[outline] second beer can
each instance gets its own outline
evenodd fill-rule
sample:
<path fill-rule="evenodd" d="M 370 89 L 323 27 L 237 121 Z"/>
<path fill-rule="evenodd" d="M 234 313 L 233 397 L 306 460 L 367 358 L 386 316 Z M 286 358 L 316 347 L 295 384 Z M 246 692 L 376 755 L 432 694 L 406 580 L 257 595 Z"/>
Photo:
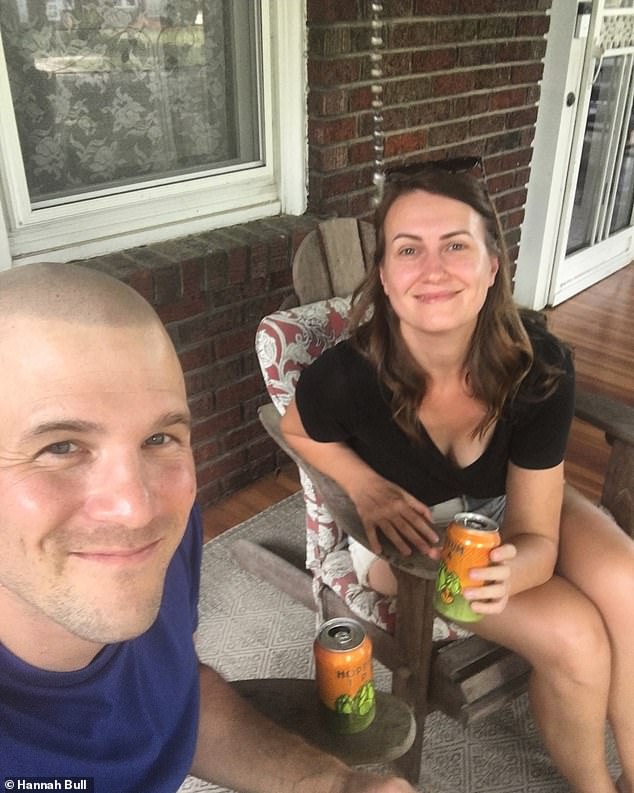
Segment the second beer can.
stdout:
<path fill-rule="evenodd" d="M 375 693 L 373 679 L 371 642 L 360 623 L 355 620 L 344 618 L 335 618 L 324 623 L 320 628 L 314 644 L 317 686 L 327 724 L 333 731 L 344 734 L 360 732 L 371 724 L 375 715 Z"/>
<path fill-rule="evenodd" d="M 447 618 L 461 622 L 474 622 L 480 620 L 483 615 L 474 612 L 469 601 L 463 598 L 463 588 L 481 586 L 484 582 L 470 579 L 469 571 L 474 568 L 489 566 L 489 552 L 501 543 L 497 523 L 488 517 L 473 512 L 457 513 L 448 527 L 437 576 L 434 603 L 435 610 Z"/>

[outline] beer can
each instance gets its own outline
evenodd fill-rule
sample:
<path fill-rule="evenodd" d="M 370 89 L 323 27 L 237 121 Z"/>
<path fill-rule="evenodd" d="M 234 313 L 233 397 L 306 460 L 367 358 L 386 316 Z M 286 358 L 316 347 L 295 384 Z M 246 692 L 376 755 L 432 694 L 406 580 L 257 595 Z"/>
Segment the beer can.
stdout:
<path fill-rule="evenodd" d="M 335 732 L 343 734 L 357 733 L 367 728 L 375 717 L 375 692 L 373 678 L 371 641 L 360 623 L 353 619 L 336 618 L 327 621 L 320 627 L 314 645 L 317 687 L 326 724 Z"/>
<path fill-rule="evenodd" d="M 471 579 L 468 572 L 473 568 L 489 566 L 489 554 L 492 549 L 500 544 L 500 537 L 497 523 L 488 517 L 472 512 L 457 513 L 448 527 L 436 580 L 434 606 L 437 612 L 450 619 L 460 622 L 476 622 L 484 616 L 473 611 L 469 601 L 463 598 L 463 588 L 481 586 L 484 582 Z"/>

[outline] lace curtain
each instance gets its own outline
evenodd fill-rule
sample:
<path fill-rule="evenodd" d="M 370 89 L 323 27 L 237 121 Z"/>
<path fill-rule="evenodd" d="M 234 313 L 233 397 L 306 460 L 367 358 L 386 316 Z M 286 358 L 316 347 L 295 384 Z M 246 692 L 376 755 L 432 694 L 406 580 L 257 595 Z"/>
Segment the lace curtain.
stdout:
<path fill-rule="evenodd" d="M 236 23 L 231 0 L 48 0 L 0 0 L 0 22 L 13 101 L 31 201 L 36 202 L 136 182 L 211 169 L 236 160 L 236 102 L 231 31 Z"/>

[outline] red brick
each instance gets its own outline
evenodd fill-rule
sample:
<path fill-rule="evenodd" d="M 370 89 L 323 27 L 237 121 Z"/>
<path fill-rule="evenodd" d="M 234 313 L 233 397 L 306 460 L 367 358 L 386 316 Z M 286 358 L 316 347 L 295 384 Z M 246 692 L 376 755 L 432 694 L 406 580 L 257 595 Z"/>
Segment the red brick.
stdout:
<path fill-rule="evenodd" d="M 356 20 L 358 11 L 356 0 L 337 0 L 334 2 L 331 0 L 308 0 L 307 5 L 307 19 L 309 23 L 327 23 L 349 21 Z"/>
<path fill-rule="evenodd" d="M 193 448 L 194 461 L 197 467 L 217 457 L 220 450 L 220 445 L 215 441 L 208 441 L 208 442 L 200 444 Z"/>
<path fill-rule="evenodd" d="M 309 120 L 309 142 L 313 144 L 322 145 L 351 140 L 356 136 L 356 120 L 353 116 L 331 120 Z"/>
<path fill-rule="evenodd" d="M 385 105 L 403 104 L 426 99 L 431 96 L 431 78 L 422 76 L 419 76 L 413 79 L 403 79 L 387 83 L 384 92 L 384 101 Z M 386 128 L 393 127 L 386 120 Z"/>
<path fill-rule="evenodd" d="M 192 441 L 196 432 L 196 441 L 201 440 L 210 435 L 215 433 L 210 432 L 210 427 L 207 422 L 211 419 L 207 418 L 213 413 L 214 407 L 213 393 L 209 391 L 208 392 L 194 396 L 188 399 L 189 406 L 191 411 L 193 424 L 192 429 Z M 197 429 L 199 425 L 201 429 Z"/>
<path fill-rule="evenodd" d="M 483 93 L 481 94 L 476 94 L 472 95 L 468 98 L 469 106 L 469 114 L 474 116 L 488 112 L 489 108 L 489 93 Z"/>
<path fill-rule="evenodd" d="M 247 246 L 242 247 L 238 247 L 228 252 L 227 263 L 227 280 L 229 284 L 237 284 L 244 283 L 247 277 L 248 267 L 248 262 L 249 250 Z"/>
<path fill-rule="evenodd" d="M 215 396 L 216 400 L 216 405 L 219 410 L 227 409 L 237 401 L 242 401 L 250 398 L 264 390 L 264 385 L 261 377 L 257 377 L 255 374 L 243 379 L 232 382 L 227 386 L 222 388 L 217 389 Z"/>
<path fill-rule="evenodd" d="M 214 362 L 212 343 L 210 339 L 206 339 L 203 343 L 196 346 L 185 351 L 179 351 L 179 359 L 184 372 L 195 370 Z"/>
<path fill-rule="evenodd" d="M 508 66 L 497 66 L 493 68 L 486 68 L 474 70 L 474 88 L 477 90 L 484 90 L 502 86 L 506 87 L 512 83 L 511 78 L 511 68 Z"/>
<path fill-rule="evenodd" d="M 491 195 L 507 190 L 512 189 L 515 185 L 514 172 L 508 172 L 503 174 L 494 176 L 487 176 L 487 186 Z"/>
<path fill-rule="evenodd" d="M 384 9 L 383 14 L 384 18 L 412 16 L 413 12 L 413 0 L 383 0 Z"/>
<path fill-rule="evenodd" d="M 504 114 L 491 114 L 474 118 L 469 124 L 469 132 L 470 136 L 475 137 L 481 136 L 501 131 L 505 128 L 505 118 Z"/>
<path fill-rule="evenodd" d="M 309 84 L 314 87 L 336 86 L 337 85 L 354 83 L 359 80 L 361 74 L 362 60 L 360 57 L 351 57 L 349 58 L 335 60 L 327 59 L 309 59 L 308 64 L 308 74 Z"/>
<path fill-rule="evenodd" d="M 373 141 L 364 141 L 351 143 L 348 150 L 349 162 L 352 164 L 372 162 L 373 156 Z"/>
<path fill-rule="evenodd" d="M 520 209 L 506 215 L 506 222 L 509 228 L 514 227 L 520 228 L 523 222 L 525 214 L 525 209 Z"/>
<path fill-rule="evenodd" d="M 146 269 L 140 268 L 132 272 L 123 280 L 137 291 L 147 300 L 151 303 L 153 299 L 153 281 L 152 274 Z"/>
<path fill-rule="evenodd" d="M 461 0 L 415 0 L 414 5 L 414 13 L 421 15 L 452 15 L 456 13 L 460 13 L 462 9 L 462 4 Z"/>
<path fill-rule="evenodd" d="M 478 38 L 483 39 L 502 39 L 507 40 L 515 36 L 516 28 L 516 18 L 513 16 L 499 16 L 494 13 L 478 21 Z"/>
<path fill-rule="evenodd" d="M 412 73 L 426 73 L 454 68 L 458 62 L 458 57 L 459 50 L 454 47 L 449 47 L 441 49 L 436 49 L 416 50 L 412 55 Z"/>
<path fill-rule="evenodd" d="M 527 95 L 527 89 L 523 87 L 511 88 L 507 90 L 503 90 L 492 92 L 489 99 L 489 106 L 491 110 L 500 110 L 512 107 L 520 107 L 526 105 Z"/>
<path fill-rule="evenodd" d="M 462 68 L 469 67 L 477 67 L 483 64 L 495 63 L 495 43 L 483 43 L 475 42 L 471 44 L 459 47 L 457 51 L 457 65 Z"/>
<path fill-rule="evenodd" d="M 428 136 L 429 146 L 432 147 L 446 145 L 450 143 L 456 143 L 467 139 L 469 134 L 469 122 L 465 121 L 463 122 L 457 122 L 435 127 L 429 131 Z"/>
<path fill-rule="evenodd" d="M 350 198 L 348 209 L 350 215 L 357 217 L 364 217 L 368 213 L 373 213 L 374 207 L 372 200 L 375 194 L 374 188 L 363 193 L 358 193 Z"/>
<path fill-rule="evenodd" d="M 439 121 L 443 122 L 450 118 L 455 118 L 460 114 L 455 112 L 449 99 L 443 99 L 413 104 L 408 109 L 408 120 L 407 125 L 412 127 L 427 126 Z"/>
<path fill-rule="evenodd" d="M 223 358 L 235 356 L 238 353 L 253 349 L 255 334 L 255 328 L 250 327 L 238 328 L 224 334 L 219 335 L 214 338 L 213 344 L 216 360 L 222 360 Z"/>
<path fill-rule="evenodd" d="M 499 42 L 496 45 L 496 49 L 495 62 L 502 63 L 510 61 L 531 61 L 540 58 L 535 58 L 533 48 L 534 42 L 527 40 L 509 40 L 511 41 Z"/>
<path fill-rule="evenodd" d="M 423 21 L 413 22 L 411 21 L 403 24 L 391 24 L 388 26 L 387 41 L 387 46 L 391 48 L 416 48 L 431 45 L 434 41 L 435 27 L 433 22 Z"/>
<path fill-rule="evenodd" d="M 485 14 L 496 13 L 501 10 L 501 2 L 505 2 L 505 0 L 468 0 L 468 7 L 469 13 L 476 15 Z M 465 5 L 464 1 L 458 3 L 458 8 L 456 13 L 465 13 Z"/>
<path fill-rule="evenodd" d="M 201 486 L 199 485 L 197 492 L 197 500 L 203 510 L 217 502 L 221 498 L 227 495 L 219 481 L 213 481 Z"/>
<path fill-rule="evenodd" d="M 459 72 L 455 71 L 450 73 L 435 75 L 432 79 L 432 95 L 435 97 L 444 97 L 456 94 L 467 93 L 473 90 L 475 84 L 475 80 L 473 71 Z"/>
<path fill-rule="evenodd" d="M 323 178 L 321 187 L 324 196 L 338 195 L 344 193 L 348 193 L 354 191 L 358 186 L 358 171 L 352 170 L 341 172 L 327 176 Z"/>
<path fill-rule="evenodd" d="M 258 419 L 247 423 L 242 422 L 241 426 L 230 432 L 225 435 L 224 440 L 230 448 L 236 448 L 244 446 L 257 446 L 258 442 L 260 443 L 270 436 L 264 435 L 262 431 L 262 424 Z M 250 460 L 251 458 L 250 449 L 247 455 Z"/>
<path fill-rule="evenodd" d="M 216 459 L 212 462 L 198 466 L 197 471 L 197 479 L 200 486 L 221 478 L 242 467 L 246 461 L 246 451 L 243 449 L 239 449 Z"/>
<path fill-rule="evenodd" d="M 514 185 L 520 187 L 527 185 L 530 177 L 530 168 L 528 167 L 516 169 L 514 176 L 515 176 Z"/>
<path fill-rule="evenodd" d="M 309 148 L 308 159 L 309 169 L 320 172 L 329 172 L 345 166 L 349 163 L 348 148 L 345 144 L 326 148 L 317 148 L 313 146 Z"/>
<path fill-rule="evenodd" d="M 517 36 L 524 36 L 543 37 L 548 33 L 550 21 L 549 15 L 540 14 L 533 16 L 520 16 L 517 20 Z"/>
<path fill-rule="evenodd" d="M 511 68 L 511 75 L 510 82 L 516 85 L 524 83 L 536 84 L 542 79 L 544 66 L 542 62 L 537 62 L 533 63 L 528 63 L 513 65 Z"/>
<path fill-rule="evenodd" d="M 436 34 L 435 39 L 436 44 L 455 42 L 458 43 L 465 43 L 477 39 L 478 25 L 477 20 L 471 19 L 462 19 L 458 17 L 450 20 L 436 22 L 435 27 Z"/>
<path fill-rule="evenodd" d="M 177 302 L 182 296 L 183 292 L 181 268 L 177 264 L 172 264 L 164 267 L 157 268 L 153 271 L 154 289 L 154 295 L 153 304 L 160 306 L 169 303 Z"/>
<path fill-rule="evenodd" d="M 426 147 L 428 131 L 424 129 L 420 129 L 395 135 L 391 135 L 386 138 L 385 145 L 385 157 L 392 157 L 422 150 Z"/>
<path fill-rule="evenodd" d="M 382 125 L 384 130 L 398 130 L 406 128 L 410 126 L 408 118 L 409 103 L 408 106 L 399 107 L 395 108 L 391 107 L 386 107 L 383 112 L 383 116 L 384 120 Z M 373 114 L 369 112 L 358 116 L 358 138 L 368 137 L 373 134 L 374 127 Z M 408 102 L 413 100 L 402 100 Z"/>
<path fill-rule="evenodd" d="M 349 92 L 349 108 L 350 112 L 366 111 L 370 108 L 373 97 L 371 86 L 362 86 L 362 87 L 351 89 Z"/>
<path fill-rule="evenodd" d="M 537 116 L 537 106 L 532 106 L 506 114 L 506 125 L 508 129 L 531 126 L 533 129 L 536 122 Z"/>
<path fill-rule="evenodd" d="M 349 100 L 348 93 L 345 89 L 339 88 L 326 90 L 316 90 L 314 89 L 309 92 L 308 103 L 309 113 L 319 116 L 325 116 L 338 115 L 349 111 Z"/>
<path fill-rule="evenodd" d="M 349 53 L 351 50 L 351 31 L 349 26 L 338 26 L 327 28 L 318 28 L 312 27 L 309 29 L 308 44 L 308 50 L 309 54 L 331 57 Z"/>
<path fill-rule="evenodd" d="M 497 194 L 495 202 L 498 212 L 502 213 L 519 208 L 525 205 L 526 199 L 526 189 L 519 189 L 503 194 Z"/>

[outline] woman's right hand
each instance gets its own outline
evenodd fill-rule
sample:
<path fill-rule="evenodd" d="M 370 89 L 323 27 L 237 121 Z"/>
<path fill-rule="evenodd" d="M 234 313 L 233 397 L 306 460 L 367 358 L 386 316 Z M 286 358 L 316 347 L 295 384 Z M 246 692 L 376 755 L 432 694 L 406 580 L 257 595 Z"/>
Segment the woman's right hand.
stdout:
<path fill-rule="evenodd" d="M 431 512 L 426 505 L 398 486 L 379 475 L 344 442 L 317 442 L 308 436 L 303 425 L 294 399 L 289 405 L 281 420 L 280 427 L 287 442 L 306 461 L 338 483 L 353 501 L 364 527 L 371 551 L 381 554 L 380 533 L 390 540 L 399 553 L 409 556 L 413 546 L 423 554 L 435 559 L 440 557 L 440 549 L 435 546 L 439 538 L 433 528 Z"/>
<path fill-rule="evenodd" d="M 439 538 L 433 527 L 433 521 L 430 509 L 423 503 L 397 485 L 373 472 L 370 476 L 364 477 L 347 490 L 358 512 L 368 539 L 370 548 L 376 555 L 382 552 L 380 537 L 381 534 L 391 542 L 399 553 L 405 556 L 410 556 L 413 547 L 423 554 L 435 559 L 440 557 Z"/>

